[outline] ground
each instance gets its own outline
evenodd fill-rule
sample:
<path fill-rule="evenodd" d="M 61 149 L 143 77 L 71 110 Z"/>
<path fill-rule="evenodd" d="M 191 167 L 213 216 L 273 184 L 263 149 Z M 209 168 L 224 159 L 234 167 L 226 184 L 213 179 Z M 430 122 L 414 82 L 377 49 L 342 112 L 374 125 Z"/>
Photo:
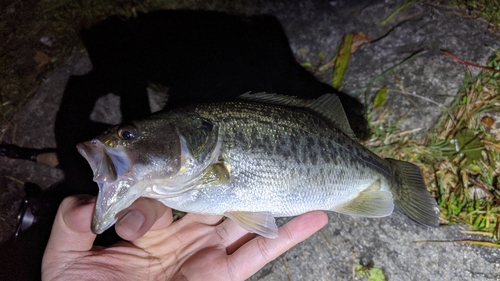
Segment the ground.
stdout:
<path fill-rule="evenodd" d="M 363 31 L 373 40 L 352 54 L 341 90 L 369 104 L 377 91 L 384 85 L 388 85 L 387 124 L 398 119 L 402 131 L 418 131 L 415 137 L 422 137 L 443 113 L 442 107 L 449 105 L 460 90 L 466 74 L 478 75 L 478 70 L 466 68 L 443 54 L 441 50 L 445 49 L 469 61 L 484 65 L 498 46 L 499 38 L 487 22 L 465 16 L 455 9 L 440 5 L 416 3 L 399 13 L 386 24 L 381 24 L 403 1 L 359 1 L 355 4 L 339 1 L 324 2 L 320 1 L 278 1 L 270 3 L 253 3 L 244 9 L 246 13 L 268 13 L 276 16 L 283 25 L 298 60 L 314 66 L 334 56 L 344 33 Z M 249 280 L 361 280 L 354 267 L 359 264 L 381 268 L 388 280 L 435 280 L 439 275 L 439 280 L 499 280 L 500 256 L 498 250 L 469 244 L 424 242 L 418 245 L 418 241 L 440 241 L 478 239 L 477 237 L 463 234 L 459 225 L 428 229 L 417 225 L 398 213 L 387 218 L 376 219 L 356 218 L 330 213 L 330 222 L 323 230 L 271 263 Z M 2 141 L 19 145 L 38 148 L 55 146 L 53 131 L 54 118 L 69 75 L 83 74 L 90 70 L 91 66 L 75 34 L 64 36 L 46 26 L 41 30 L 31 18 L 45 20 L 56 15 L 50 11 L 58 9 L 57 3 L 33 1 L 0 3 L 2 14 L 0 25 L 3 31 L 2 59 L 11 62 L 3 65 L 3 72 L 13 76 L 3 76 L 2 86 Z M 0 230 L 3 240 L 11 235 L 20 201 L 24 195 L 21 183 L 29 181 L 48 186 L 61 179 L 63 175 L 56 169 L 26 161 L 1 159 L 1 213 Z M 373 83 L 370 82 L 380 74 L 422 50 L 426 52 Z M 332 70 L 317 74 L 322 81 L 330 82 Z M 43 37 L 57 39 L 52 46 L 38 42 Z M 27 31 L 19 40 L 10 39 L 16 30 Z M 134 4 L 123 6 L 123 11 L 133 11 Z M 12 84 L 5 77 L 17 77 Z M 402 87 L 411 98 L 401 94 Z"/>

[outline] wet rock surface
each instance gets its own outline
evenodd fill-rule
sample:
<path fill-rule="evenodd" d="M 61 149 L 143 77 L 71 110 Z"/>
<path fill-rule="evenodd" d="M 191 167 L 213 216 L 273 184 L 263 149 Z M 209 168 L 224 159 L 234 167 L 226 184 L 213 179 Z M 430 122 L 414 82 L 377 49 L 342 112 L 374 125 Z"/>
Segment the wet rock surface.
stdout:
<path fill-rule="evenodd" d="M 345 33 L 363 31 L 373 40 L 352 54 L 341 90 L 363 101 L 370 101 L 374 93 L 384 85 L 388 86 L 388 105 L 391 121 L 409 112 L 399 123 L 403 130 L 419 128 L 429 129 L 457 93 L 467 72 L 478 74 L 477 70 L 465 68 L 441 53 L 445 49 L 468 61 L 484 64 L 492 53 L 488 46 L 498 47 L 499 38 L 487 31 L 487 24 L 483 21 L 464 18 L 451 9 L 435 6 L 416 4 L 398 14 L 386 25 L 379 24 L 404 1 L 321 1 L 275 1 L 255 6 L 255 13 L 271 14 L 278 18 L 287 34 L 293 53 L 302 61 L 319 62 L 318 54 L 323 52 L 327 60 L 333 56 Z M 414 242 L 431 240 L 442 241 L 483 238 L 461 234 L 462 226 L 445 226 L 434 229 L 423 228 L 397 212 L 388 218 L 377 219 L 355 218 L 330 212 L 330 223 L 322 230 L 269 264 L 249 280 L 362 280 L 353 269 L 358 264 L 369 264 L 382 269 L 388 280 L 500 280 L 500 255 L 499 250 L 464 244 L 450 243 Z M 4 136 L 3 141 L 27 147 L 42 148 L 55 146 L 54 123 L 68 77 L 87 73 L 92 68 L 89 59 L 82 55 L 74 55 L 47 79 L 33 98 L 21 110 Z M 15 221 L 16 209 L 23 195 L 21 182 L 31 181 L 49 187 L 63 178 L 62 171 L 28 161 L 1 158 L 0 163 L 1 184 L 3 189 L 2 204 L 12 204 L 9 226 Z M 106 123 L 115 122 L 121 118 L 118 102 L 110 95 L 94 109 L 92 119 Z M 426 50 L 426 53 L 400 67 L 366 88 L 368 83 L 383 72 L 421 50 Z M 317 77 L 324 82 L 329 83 L 331 72 Z M 401 86 L 406 90 L 407 97 L 401 93 Z M 10 235 L 6 228 L 3 239 Z M 280 224 L 288 219 L 279 219 Z"/>
<path fill-rule="evenodd" d="M 383 86 L 388 85 L 389 123 L 405 115 L 398 125 L 404 130 L 422 128 L 422 133 L 433 126 L 445 106 L 449 105 L 453 98 L 457 93 L 466 73 L 477 74 L 479 69 L 467 68 L 443 54 L 441 50 L 447 50 L 465 60 L 484 65 L 493 53 L 488 47 L 498 48 L 498 37 L 487 31 L 488 25 L 483 21 L 465 18 L 457 14 L 456 10 L 438 6 L 415 4 L 397 14 L 385 24 L 381 24 L 395 9 L 406 1 L 278 1 L 278 3 L 267 5 L 261 12 L 273 14 L 279 19 L 288 35 L 291 46 L 301 61 L 310 61 L 313 65 L 319 62 L 319 54 L 323 53 L 327 59 L 333 58 L 344 34 L 349 33 L 363 32 L 371 38 L 372 42 L 364 45 L 351 55 L 348 67 L 340 90 L 357 97 L 362 101 L 371 101 L 375 93 Z M 427 51 L 423 55 L 406 63 L 367 87 L 370 82 L 386 71 L 420 51 Z M 331 81 L 331 71 L 320 77 L 323 82 Z M 405 89 L 406 97 L 401 91 L 401 85 Z M 301 48 L 306 51 L 300 53 Z"/>

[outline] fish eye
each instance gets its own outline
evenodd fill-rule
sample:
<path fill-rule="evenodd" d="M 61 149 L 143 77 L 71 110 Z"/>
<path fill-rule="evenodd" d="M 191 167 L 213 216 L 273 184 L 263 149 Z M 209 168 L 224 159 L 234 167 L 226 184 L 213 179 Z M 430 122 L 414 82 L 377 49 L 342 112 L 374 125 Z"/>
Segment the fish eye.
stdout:
<path fill-rule="evenodd" d="M 124 140 L 131 140 L 137 137 L 137 131 L 135 127 L 128 125 L 124 125 L 126 126 L 122 126 L 118 131 L 118 136 Z"/>

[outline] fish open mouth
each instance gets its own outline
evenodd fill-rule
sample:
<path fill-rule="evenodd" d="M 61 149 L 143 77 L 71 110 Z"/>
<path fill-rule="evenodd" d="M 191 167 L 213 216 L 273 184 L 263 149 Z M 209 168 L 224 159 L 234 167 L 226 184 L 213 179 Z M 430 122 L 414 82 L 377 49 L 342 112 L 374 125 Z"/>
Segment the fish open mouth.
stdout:
<path fill-rule="evenodd" d="M 112 226 L 116 221 L 116 214 L 122 210 L 130 206 L 136 199 L 140 197 L 140 194 L 135 194 L 133 187 L 138 181 L 132 176 L 131 168 L 132 164 L 124 148 L 110 148 L 99 141 L 94 139 L 77 145 L 78 151 L 88 162 L 93 172 L 94 176 L 93 180 L 98 184 L 99 192 L 91 224 L 91 228 L 94 233 L 100 234 Z"/>
<path fill-rule="evenodd" d="M 110 148 L 101 143 L 99 140 L 93 140 L 76 145 L 79 152 L 88 162 L 94 174 L 93 180 L 96 182 L 111 182 L 116 181 L 118 175 L 121 175 L 130 171 L 131 167 L 130 161 L 123 149 L 115 148 Z"/>

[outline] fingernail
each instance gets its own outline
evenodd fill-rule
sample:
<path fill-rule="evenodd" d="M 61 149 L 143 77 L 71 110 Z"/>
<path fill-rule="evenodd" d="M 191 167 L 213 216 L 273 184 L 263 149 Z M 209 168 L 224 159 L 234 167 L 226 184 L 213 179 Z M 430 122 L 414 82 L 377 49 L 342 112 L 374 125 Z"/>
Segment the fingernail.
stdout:
<path fill-rule="evenodd" d="M 143 214 L 136 210 L 132 210 L 125 214 L 125 215 L 116 223 L 122 227 L 127 229 L 135 233 L 139 230 L 145 221 L 145 218 Z"/>

